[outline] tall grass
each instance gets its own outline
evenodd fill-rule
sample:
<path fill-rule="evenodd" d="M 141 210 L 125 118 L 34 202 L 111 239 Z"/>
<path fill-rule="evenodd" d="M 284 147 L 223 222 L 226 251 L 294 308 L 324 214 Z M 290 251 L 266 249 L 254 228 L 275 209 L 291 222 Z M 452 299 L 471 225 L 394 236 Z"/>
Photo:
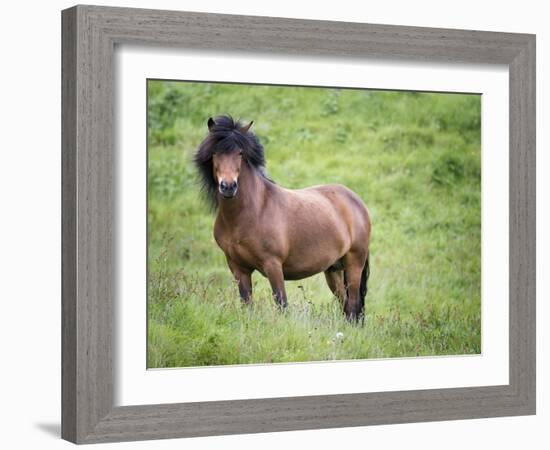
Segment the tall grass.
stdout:
<path fill-rule="evenodd" d="M 443 94 L 153 81 L 148 82 L 148 367 L 166 367 L 458 354 L 480 353 L 480 188 L 480 96 Z M 364 327 L 347 324 L 322 275 L 287 284 L 289 307 L 285 313 L 277 312 L 266 280 L 255 273 L 253 307 L 243 308 L 223 255 L 212 238 L 213 217 L 200 195 L 191 157 L 207 130 L 207 118 L 222 113 L 255 121 L 254 130 L 265 146 L 269 176 L 285 187 L 296 188 L 323 183 L 343 183 L 360 195 L 368 206 L 373 220 L 371 271 Z"/>

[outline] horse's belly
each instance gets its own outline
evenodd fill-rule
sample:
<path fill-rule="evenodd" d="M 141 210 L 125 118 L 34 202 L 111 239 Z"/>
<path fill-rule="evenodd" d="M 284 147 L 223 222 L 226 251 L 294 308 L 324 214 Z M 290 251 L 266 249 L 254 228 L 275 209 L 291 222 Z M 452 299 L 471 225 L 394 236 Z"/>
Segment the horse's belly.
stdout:
<path fill-rule="evenodd" d="M 285 280 L 298 280 L 310 277 L 319 273 L 323 272 L 329 268 L 333 263 L 327 263 L 329 264 L 324 264 L 313 267 L 290 267 L 286 265 L 283 265 L 283 274 Z"/>
<path fill-rule="evenodd" d="M 320 223 L 310 224 L 312 226 L 306 227 L 302 227 L 300 232 L 294 236 L 290 243 L 289 252 L 286 258 L 283 262 L 283 272 L 286 279 L 293 280 L 305 278 L 327 270 L 331 266 L 335 264 L 349 249 L 350 241 L 350 237 L 344 224 L 342 223 L 325 221 Z M 310 230 L 304 233 L 302 230 Z"/>
<path fill-rule="evenodd" d="M 288 280 L 297 280 L 309 277 L 324 271 L 326 270 L 338 261 L 342 257 L 341 250 L 336 247 L 333 251 L 326 251 L 321 254 L 307 254 L 311 252 L 305 252 L 300 255 L 299 253 L 292 254 L 283 264 L 283 270 L 284 278 Z"/>
<path fill-rule="evenodd" d="M 305 271 L 307 272 L 292 271 L 284 270 L 283 268 L 284 279 L 287 280 L 301 280 L 315 275 L 319 273 L 321 272 L 319 271 Z"/>

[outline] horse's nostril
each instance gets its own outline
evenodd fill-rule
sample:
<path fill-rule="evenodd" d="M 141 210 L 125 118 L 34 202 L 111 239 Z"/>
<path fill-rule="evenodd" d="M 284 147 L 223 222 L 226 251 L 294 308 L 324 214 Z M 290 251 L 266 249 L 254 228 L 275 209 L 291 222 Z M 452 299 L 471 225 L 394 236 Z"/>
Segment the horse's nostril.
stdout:
<path fill-rule="evenodd" d="M 228 182 L 224 181 L 221 181 L 220 184 L 220 190 L 223 192 L 232 192 L 236 190 L 237 188 L 237 182 L 235 181 Z"/>

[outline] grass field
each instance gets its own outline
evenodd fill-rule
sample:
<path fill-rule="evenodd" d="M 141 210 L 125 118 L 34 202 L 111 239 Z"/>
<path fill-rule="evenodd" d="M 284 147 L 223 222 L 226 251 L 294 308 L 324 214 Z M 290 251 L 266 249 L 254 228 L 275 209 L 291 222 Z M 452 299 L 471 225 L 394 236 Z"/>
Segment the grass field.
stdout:
<path fill-rule="evenodd" d="M 148 81 L 148 368 L 417 356 L 481 353 L 481 269 L 480 96 L 466 95 Z M 289 308 L 281 314 L 274 305 L 267 280 L 255 272 L 253 308 L 243 307 L 221 250 L 216 245 L 212 232 L 214 217 L 201 197 L 191 157 L 206 133 L 208 117 L 224 113 L 255 122 L 253 129 L 265 147 L 268 174 L 279 184 L 293 189 L 321 183 L 343 183 L 360 195 L 372 215 L 371 269 L 364 327 L 348 324 L 321 274 L 303 281 L 286 282 Z"/>

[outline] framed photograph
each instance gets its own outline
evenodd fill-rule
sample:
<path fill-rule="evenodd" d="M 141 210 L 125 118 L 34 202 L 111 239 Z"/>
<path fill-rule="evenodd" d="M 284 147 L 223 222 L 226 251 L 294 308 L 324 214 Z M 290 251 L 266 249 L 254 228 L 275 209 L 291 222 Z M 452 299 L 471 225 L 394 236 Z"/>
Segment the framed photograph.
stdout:
<path fill-rule="evenodd" d="M 62 12 L 62 158 L 63 162 L 62 437 L 77 444 L 535 414 L 535 39 L 534 35 L 87 6 L 76 6 Z"/>

